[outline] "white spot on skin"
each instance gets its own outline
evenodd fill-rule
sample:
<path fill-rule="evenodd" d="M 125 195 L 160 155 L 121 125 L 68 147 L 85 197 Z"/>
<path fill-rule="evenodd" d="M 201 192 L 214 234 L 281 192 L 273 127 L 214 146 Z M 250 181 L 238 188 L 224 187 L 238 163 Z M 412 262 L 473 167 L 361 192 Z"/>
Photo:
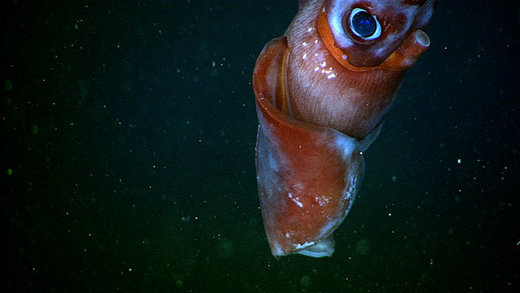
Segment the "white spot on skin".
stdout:
<path fill-rule="evenodd" d="M 332 67 L 330 67 L 326 69 L 322 69 L 321 72 L 322 73 L 327 75 L 327 79 L 334 79 L 336 77 L 336 73 L 334 72 Z M 319 66 L 323 67 L 322 68 L 326 66 L 326 62 L 322 62 Z M 317 66 L 315 69 L 315 72 L 317 72 L 316 68 L 318 68 Z"/>
<path fill-rule="evenodd" d="M 304 249 L 297 252 L 299 254 L 305 255 L 306 256 L 319 258 L 322 257 L 331 256 L 334 251 L 334 241 L 331 239 L 321 239 L 316 243 Z"/>
<path fill-rule="evenodd" d="M 293 199 L 293 195 L 290 193 L 288 193 L 288 197 L 297 205 L 301 208 L 303 208 L 303 204 L 300 202 L 298 197 L 294 198 Z"/>
<path fill-rule="evenodd" d="M 317 196 L 315 197 L 315 201 L 321 206 L 323 206 L 327 204 L 328 204 L 329 200 L 329 198 L 325 195 L 321 196 Z"/>
<path fill-rule="evenodd" d="M 304 53 L 302 57 L 303 60 L 306 60 L 307 58 L 307 53 Z"/>
<path fill-rule="evenodd" d="M 295 249 L 303 249 L 307 247 L 311 246 L 315 244 L 316 243 L 312 241 L 310 242 L 306 242 L 303 244 L 297 244 L 299 243 L 293 244 L 295 247 Z"/>

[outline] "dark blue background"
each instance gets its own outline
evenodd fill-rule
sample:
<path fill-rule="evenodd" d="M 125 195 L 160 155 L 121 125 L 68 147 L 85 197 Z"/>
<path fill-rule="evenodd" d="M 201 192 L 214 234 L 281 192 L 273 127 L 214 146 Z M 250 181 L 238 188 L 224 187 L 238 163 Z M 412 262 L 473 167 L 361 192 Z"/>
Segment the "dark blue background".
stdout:
<path fill-rule="evenodd" d="M 254 152 L 257 124 L 251 78 L 255 58 L 267 41 L 282 34 L 297 10 L 297 1 L 4 1 L 2 5 L 2 38 L 1 160 L 2 172 L 0 201 L 2 209 L 3 263 L 7 270 L 2 283 L 9 291 L 148 292 L 459 292 L 464 291 L 487 292 L 507 291 L 519 286 L 520 240 L 519 207 L 519 62 L 520 7 L 515 1 L 440 1 L 428 31 L 433 45 L 408 74 L 378 140 L 366 151 L 367 174 L 358 198 L 344 224 L 335 232 L 336 251 L 332 258 L 316 259 L 293 255 L 277 261 L 271 256 L 264 233 L 256 190 Z"/>

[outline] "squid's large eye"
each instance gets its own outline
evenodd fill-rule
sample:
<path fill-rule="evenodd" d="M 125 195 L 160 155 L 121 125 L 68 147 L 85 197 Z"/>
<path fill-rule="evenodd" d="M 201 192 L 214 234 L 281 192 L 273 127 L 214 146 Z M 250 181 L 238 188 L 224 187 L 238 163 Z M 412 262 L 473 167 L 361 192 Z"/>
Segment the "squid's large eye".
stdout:
<path fill-rule="evenodd" d="M 359 8 L 354 8 L 349 17 L 349 22 L 350 30 L 358 37 L 364 40 L 372 40 L 378 38 L 381 34 L 381 27 L 376 17 L 371 15 L 370 13 L 363 9 Z"/>

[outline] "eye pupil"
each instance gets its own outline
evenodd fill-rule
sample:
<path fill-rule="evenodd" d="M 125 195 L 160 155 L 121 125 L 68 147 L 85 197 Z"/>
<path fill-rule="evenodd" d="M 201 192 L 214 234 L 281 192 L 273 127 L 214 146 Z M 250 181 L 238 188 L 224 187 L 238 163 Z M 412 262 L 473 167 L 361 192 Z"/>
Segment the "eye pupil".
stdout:
<path fill-rule="evenodd" d="M 362 10 L 355 12 L 354 10 L 351 19 L 351 30 L 358 36 L 363 38 L 367 38 L 371 36 L 375 33 L 377 28 L 376 21 L 367 11 Z"/>

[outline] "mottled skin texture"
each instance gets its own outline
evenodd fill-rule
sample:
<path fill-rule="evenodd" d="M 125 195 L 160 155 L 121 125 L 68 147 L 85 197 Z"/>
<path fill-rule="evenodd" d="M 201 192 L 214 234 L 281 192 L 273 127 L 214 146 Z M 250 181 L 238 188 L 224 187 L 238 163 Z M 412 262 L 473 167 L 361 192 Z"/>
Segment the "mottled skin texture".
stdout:
<path fill-rule="evenodd" d="M 362 153 L 378 135 L 383 120 L 397 93 L 406 69 L 412 66 L 429 45 L 429 39 L 422 29 L 429 19 L 434 4 L 434 0 L 412 1 L 335 1 L 316 0 L 312 1 L 299 1 L 299 11 L 284 35 L 268 43 L 258 58 L 253 77 L 254 89 L 260 126 L 257 140 L 256 157 L 258 188 L 265 230 L 274 257 L 295 253 L 316 257 L 330 256 L 334 250 L 333 232 L 345 218 L 355 198 L 363 177 L 364 163 Z M 382 28 L 380 37 L 371 41 L 357 40 L 342 24 L 354 7 L 360 7 L 371 13 L 376 13 Z"/>

